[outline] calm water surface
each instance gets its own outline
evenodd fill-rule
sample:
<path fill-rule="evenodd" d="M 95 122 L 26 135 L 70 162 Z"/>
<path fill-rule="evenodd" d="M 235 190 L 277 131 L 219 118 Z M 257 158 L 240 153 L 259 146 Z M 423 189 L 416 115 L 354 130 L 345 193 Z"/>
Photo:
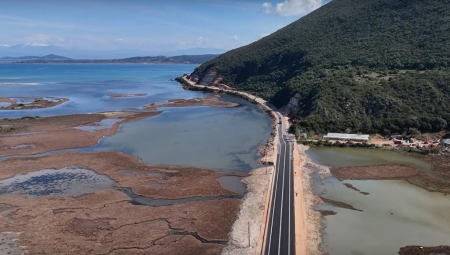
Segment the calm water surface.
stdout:
<path fill-rule="evenodd" d="M 325 225 L 323 237 L 323 249 L 330 254 L 380 255 L 389 254 L 398 254 L 400 247 L 411 245 L 431 246 L 450 245 L 450 197 L 440 193 L 433 193 L 400 180 L 353 180 L 341 182 L 335 178 L 331 177 L 315 183 L 315 190 L 330 199 L 345 202 L 364 212 L 355 211 L 341 208 L 328 204 L 321 205 L 319 209 L 334 211 L 338 214 L 325 217 Z M 430 168 L 428 164 L 415 158 L 398 153 L 387 151 L 349 148 L 319 148 L 310 148 L 308 155 L 316 162 L 333 167 L 369 165 L 376 165 L 389 163 L 406 164 L 428 172 Z M 342 183 L 349 183 L 370 195 L 365 195 L 348 188 Z"/>
<path fill-rule="evenodd" d="M 242 106 L 231 108 L 201 107 L 177 108 L 162 108 L 165 112 L 160 115 L 140 121 L 122 125 L 118 134 L 101 140 L 97 146 L 83 150 L 86 151 L 105 151 L 118 150 L 137 157 L 151 165 L 182 165 L 206 168 L 229 172 L 233 171 L 246 172 L 261 166 L 257 161 L 258 157 L 259 146 L 265 143 L 270 135 L 271 129 L 271 119 L 257 107 L 242 99 L 228 96 L 226 100 L 238 102 Z"/>
<path fill-rule="evenodd" d="M 0 64 L 0 97 L 65 97 L 71 100 L 54 108 L 16 111 L 1 111 L 0 117 L 12 118 L 26 116 L 44 116 L 119 110 L 141 110 L 144 104 L 164 102 L 169 99 L 180 98 L 189 98 L 201 95 L 202 93 L 183 90 L 178 83 L 169 80 L 191 71 L 198 65 L 156 65 L 134 64 Z M 148 96 L 131 98 L 109 98 L 108 94 L 130 94 L 133 93 L 148 93 Z"/>
<path fill-rule="evenodd" d="M 247 172 L 261 165 L 257 162 L 258 147 L 270 138 L 271 120 L 262 110 L 242 99 L 223 95 L 222 100 L 238 102 L 241 106 L 232 108 L 202 107 L 172 108 L 162 108 L 163 114 L 136 122 L 122 125 L 118 134 L 101 140 L 97 146 L 76 150 L 89 152 L 106 151 L 120 151 L 137 157 L 150 165 L 184 165 L 228 171 Z M 171 99 L 201 97 L 209 94 L 183 90 L 179 83 L 168 80 L 192 71 L 197 65 L 154 65 L 132 64 L 0 64 L 0 97 L 68 97 L 70 101 L 56 107 L 45 109 L 14 111 L 0 111 L 0 117 L 44 116 L 65 114 L 120 110 L 141 110 L 143 105 L 151 103 L 161 103 Z M 117 120 L 108 120 L 90 126 L 80 127 L 87 132 L 110 127 Z M 123 98 L 108 98 L 108 94 L 131 94 L 134 93 L 148 93 L 147 97 Z"/>

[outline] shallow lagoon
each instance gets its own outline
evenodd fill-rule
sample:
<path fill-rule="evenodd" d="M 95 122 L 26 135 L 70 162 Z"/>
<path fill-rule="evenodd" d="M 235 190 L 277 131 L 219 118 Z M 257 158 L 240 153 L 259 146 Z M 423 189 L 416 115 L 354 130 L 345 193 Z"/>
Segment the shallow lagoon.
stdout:
<path fill-rule="evenodd" d="M 315 192 L 322 194 L 327 198 L 344 202 L 364 212 L 350 210 L 327 204 L 322 204 L 318 209 L 334 211 L 338 214 L 325 217 L 322 249 L 331 254 L 363 254 L 370 255 L 397 254 L 401 247 L 409 245 L 431 246 L 450 245 L 450 197 L 443 194 L 430 192 L 401 180 L 348 180 L 341 182 L 332 176 L 314 184 Z M 324 148 L 312 148 L 307 152 L 313 160 L 328 166 L 336 167 L 362 165 L 371 165 L 391 163 L 398 164 L 406 164 L 426 171 L 430 169 L 428 164 L 415 158 L 388 151 L 360 149 Z M 368 195 L 364 195 L 357 191 L 347 188 L 343 183 L 351 184 L 362 192 L 368 192 Z"/>
<path fill-rule="evenodd" d="M 271 128 L 271 120 L 267 114 L 254 105 L 242 99 L 229 96 L 225 96 L 225 100 L 238 102 L 241 106 L 230 108 L 204 107 L 170 108 L 160 108 L 165 111 L 160 115 L 143 120 L 122 125 L 118 134 L 101 140 L 97 146 L 81 150 L 92 152 L 117 150 L 137 157 L 151 165 L 178 165 L 191 166 L 212 169 L 228 172 L 236 171 L 243 172 L 248 172 L 253 169 L 262 166 L 257 162 L 258 158 L 259 146 L 263 145 L 270 136 Z"/>

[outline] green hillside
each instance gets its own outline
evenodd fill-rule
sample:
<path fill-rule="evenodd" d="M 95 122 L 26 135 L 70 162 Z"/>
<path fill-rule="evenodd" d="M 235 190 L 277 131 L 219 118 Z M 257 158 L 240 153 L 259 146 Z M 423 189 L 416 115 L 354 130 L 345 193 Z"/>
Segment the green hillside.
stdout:
<path fill-rule="evenodd" d="M 268 99 L 277 106 L 285 106 L 296 93 L 300 95 L 298 108 L 293 114 L 297 130 L 321 132 L 336 131 L 382 133 L 421 132 L 438 131 L 447 128 L 447 124 L 450 120 L 450 0 L 335 0 L 282 29 L 252 44 L 226 53 L 198 67 L 194 72 L 195 76 L 202 78 L 208 70 L 214 70 L 223 78 L 223 82 L 240 89 L 246 90 Z"/>

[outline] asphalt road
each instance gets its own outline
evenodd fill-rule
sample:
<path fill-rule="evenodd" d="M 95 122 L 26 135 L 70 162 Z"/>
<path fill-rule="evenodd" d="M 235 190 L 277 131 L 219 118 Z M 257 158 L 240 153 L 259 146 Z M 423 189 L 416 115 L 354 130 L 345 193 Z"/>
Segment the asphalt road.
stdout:
<path fill-rule="evenodd" d="M 295 244 L 294 203 L 293 181 L 292 156 L 292 147 L 293 145 L 289 138 L 284 121 L 282 121 L 278 131 L 279 142 L 276 169 L 274 179 L 273 191 L 270 211 L 269 225 L 267 229 L 266 242 L 266 249 L 264 254 L 271 255 L 288 255 L 295 254 Z M 281 115 L 277 113 L 280 120 L 282 119 Z"/>

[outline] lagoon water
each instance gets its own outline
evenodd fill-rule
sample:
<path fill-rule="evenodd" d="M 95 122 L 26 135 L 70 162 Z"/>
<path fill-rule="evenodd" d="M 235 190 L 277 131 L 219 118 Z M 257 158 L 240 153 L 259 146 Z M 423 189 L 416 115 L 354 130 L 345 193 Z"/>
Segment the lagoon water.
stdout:
<path fill-rule="evenodd" d="M 235 171 L 242 172 L 247 172 L 262 165 L 257 163 L 259 146 L 265 143 L 270 135 L 271 129 L 271 119 L 257 107 L 240 98 L 229 97 L 225 99 L 237 102 L 242 106 L 231 108 L 200 107 L 178 108 L 160 108 L 165 111 L 160 115 L 140 121 L 122 125 L 118 134 L 101 140 L 98 145 L 84 151 L 103 151 L 118 150 L 137 157 L 150 165 L 183 165 L 214 169 L 227 172 Z"/>
<path fill-rule="evenodd" d="M 271 120 L 262 110 L 242 99 L 229 96 L 222 96 L 222 100 L 238 102 L 241 106 L 232 108 L 202 107 L 170 108 L 161 108 L 164 112 L 160 115 L 139 121 L 122 125 L 118 134 L 102 139 L 96 147 L 78 149 L 78 151 L 92 152 L 105 151 L 120 151 L 135 156 L 151 165 L 182 165 L 214 169 L 228 172 L 232 171 L 247 172 L 256 167 L 262 166 L 257 161 L 258 147 L 265 143 L 270 136 L 271 128 Z M 156 65 L 134 64 L 0 64 L 0 97 L 68 97 L 70 101 L 55 107 L 46 109 L 11 111 L 0 111 L 0 118 L 13 118 L 27 116 L 46 116 L 66 114 L 121 110 L 142 110 L 142 106 L 152 103 L 163 103 L 170 99 L 201 97 L 209 95 L 201 92 L 183 90 L 179 83 L 169 80 L 192 71 L 197 65 Z M 108 94 L 133 94 L 146 92 L 149 96 L 125 98 L 108 98 Z M 87 132 L 109 127 L 111 123 L 107 122 L 81 128 Z"/>
<path fill-rule="evenodd" d="M 341 182 L 332 176 L 314 184 L 315 191 L 330 199 L 345 202 L 364 212 L 350 210 L 327 204 L 322 204 L 318 209 L 336 211 L 336 215 L 326 216 L 324 222 L 323 244 L 322 248 L 330 254 L 380 255 L 397 254 L 401 247 L 409 245 L 431 246 L 450 245 L 450 197 L 440 193 L 434 193 L 400 180 L 346 180 Z M 335 167 L 363 165 L 376 165 L 389 163 L 410 165 L 427 172 L 430 168 L 428 164 L 415 158 L 389 151 L 347 148 L 311 148 L 307 154 L 315 161 L 328 166 Z M 362 192 L 368 192 L 368 195 L 364 195 L 357 191 L 347 188 L 343 183 L 351 184 Z"/>
<path fill-rule="evenodd" d="M 77 113 L 89 113 L 102 111 L 125 110 L 141 110 L 144 104 L 164 102 L 169 99 L 178 98 L 189 98 L 201 95 L 201 93 L 183 90 L 179 84 L 169 80 L 191 71 L 198 65 L 168 65 L 124 64 L 0 64 L 0 97 L 67 97 L 70 101 L 56 107 L 48 109 L 40 109 L 17 111 L 4 111 L 0 112 L 0 118 L 12 118 L 24 116 L 39 116 L 62 115 Z M 109 98 L 108 94 L 131 94 L 134 93 L 148 93 L 146 97 L 124 98 Z"/>

